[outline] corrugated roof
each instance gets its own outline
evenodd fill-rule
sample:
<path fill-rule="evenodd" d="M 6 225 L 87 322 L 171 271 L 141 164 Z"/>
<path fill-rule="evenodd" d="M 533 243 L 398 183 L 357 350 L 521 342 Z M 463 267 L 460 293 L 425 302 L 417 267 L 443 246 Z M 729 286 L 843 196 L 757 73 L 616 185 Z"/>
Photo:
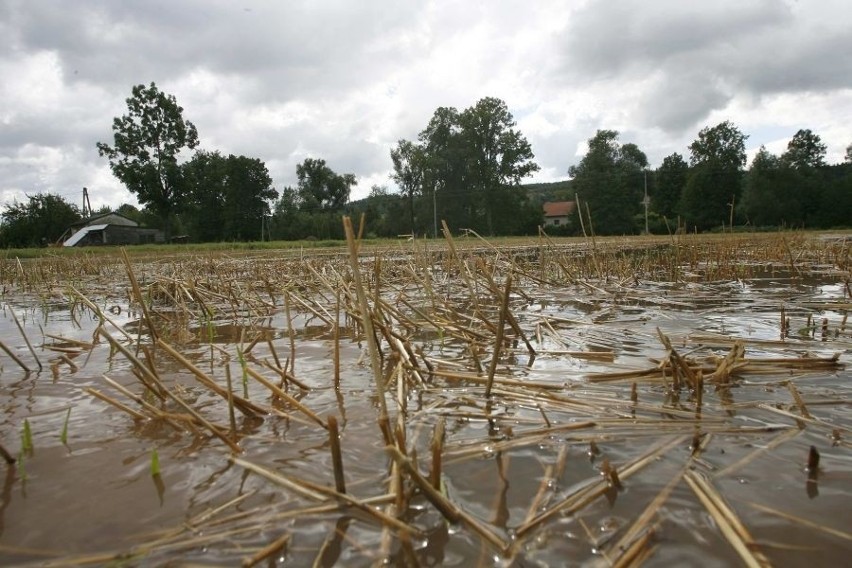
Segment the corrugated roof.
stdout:
<path fill-rule="evenodd" d="M 575 207 L 575 203 L 572 201 L 560 201 L 558 202 L 546 202 L 543 204 L 544 214 L 545 217 L 560 217 L 569 216 L 573 211 Z"/>
<path fill-rule="evenodd" d="M 79 230 L 63 243 L 63 246 L 68 247 L 72 247 L 79 243 L 87 234 L 91 232 L 105 229 L 109 224 L 99 224 L 97 225 L 93 225 L 87 226 Z"/>
<path fill-rule="evenodd" d="M 138 227 L 139 223 L 117 212 L 114 211 L 89 217 L 72 224 L 71 225 L 72 228 L 78 228 L 95 224 L 102 224 L 105 222 L 112 225 L 121 225 Z M 101 223 L 96 222 L 101 221 Z"/>

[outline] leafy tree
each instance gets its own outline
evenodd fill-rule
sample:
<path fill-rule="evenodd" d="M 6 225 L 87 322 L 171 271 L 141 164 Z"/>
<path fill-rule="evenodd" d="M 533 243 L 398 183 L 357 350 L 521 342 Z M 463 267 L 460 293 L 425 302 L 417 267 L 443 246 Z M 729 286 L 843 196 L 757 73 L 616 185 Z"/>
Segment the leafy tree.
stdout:
<path fill-rule="evenodd" d="M 189 232 L 194 240 L 201 242 L 212 242 L 224 240 L 226 186 L 227 182 L 227 160 L 218 152 L 197 151 L 192 158 L 182 166 L 186 189 L 185 221 Z"/>
<path fill-rule="evenodd" d="M 786 152 L 781 156 L 781 160 L 787 165 L 798 170 L 812 169 L 824 166 L 827 147 L 821 140 L 821 138 L 808 129 L 799 129 L 788 144 Z"/>
<path fill-rule="evenodd" d="M 636 144 L 632 143 L 624 143 L 620 149 L 620 157 L 618 164 L 621 168 L 633 173 L 644 170 L 648 164 L 646 155 L 640 150 Z"/>
<path fill-rule="evenodd" d="M 102 142 L 97 143 L 99 154 L 108 158 L 112 172 L 137 198 L 140 204 L 148 206 L 161 218 L 168 239 L 171 232 L 170 220 L 172 215 L 182 202 L 183 188 L 178 158 L 182 148 L 195 148 L 198 144 L 197 130 L 193 124 L 183 119 L 183 108 L 178 105 L 174 96 L 161 92 L 153 82 L 147 87 L 141 84 L 133 87 L 131 97 L 126 100 L 129 113 L 114 119 L 112 128 L 114 139 L 112 146 Z"/>
<path fill-rule="evenodd" d="M 688 224 L 693 225 L 700 230 L 705 230 L 723 223 L 728 220 L 741 192 L 742 172 L 746 162 L 745 145 L 746 136 L 731 122 L 726 121 L 713 127 L 706 127 L 700 131 L 697 139 L 689 146 L 691 153 L 691 168 L 679 207 Z"/>
<path fill-rule="evenodd" d="M 420 211 L 419 222 L 421 227 L 427 227 L 437 217 L 445 221 L 453 229 L 463 227 L 489 233 L 517 233 L 522 226 L 535 228 L 535 222 L 517 214 L 519 210 L 528 206 L 526 192 L 520 189 L 520 181 L 540 168 L 532 161 L 533 155 L 529 143 L 515 127 L 515 122 L 505 103 L 498 98 L 486 97 L 461 113 L 453 107 L 438 107 L 424 130 L 419 134 L 420 172 L 421 187 L 419 204 L 414 200 L 414 209 Z"/>
<path fill-rule="evenodd" d="M 409 203 L 407 197 L 403 194 L 390 192 L 386 186 L 373 185 L 368 197 L 354 204 L 351 212 L 354 218 L 360 218 L 361 213 L 364 213 L 367 221 L 367 237 L 395 237 L 399 235 L 408 234 L 411 230 L 408 218 Z"/>
<path fill-rule="evenodd" d="M 618 132 L 613 130 L 598 130 L 594 137 L 589 139 L 587 152 L 578 165 L 571 166 L 568 173 L 573 179 L 573 186 L 578 195 L 588 205 L 592 218 L 595 232 L 603 234 L 630 234 L 636 231 L 636 216 L 640 213 L 641 201 L 644 191 L 643 170 L 647 165 L 647 158 L 636 145 L 631 143 L 622 145 L 618 142 Z"/>
<path fill-rule="evenodd" d="M 412 234 L 418 233 L 415 223 L 415 196 L 423 193 L 423 183 L 425 168 L 425 159 L 423 148 L 419 145 L 401 138 L 398 143 L 396 148 L 392 149 L 390 153 L 394 171 L 392 178 L 398 185 L 408 204 L 408 213 L 410 224 L 410 230 Z"/>
<path fill-rule="evenodd" d="M 504 101 L 490 96 L 478 101 L 474 106 L 467 109 L 460 116 L 461 131 L 467 152 L 467 168 L 470 173 L 470 185 L 474 189 L 479 207 L 485 216 L 485 225 L 489 234 L 494 234 L 494 225 L 502 227 L 511 220 L 515 208 L 519 205 L 522 194 L 519 190 L 520 181 L 541 168 L 533 161 L 534 156 L 529 143 L 523 135 L 515 129 L 516 124 Z M 501 213 L 500 223 L 494 218 Z"/>
<path fill-rule="evenodd" d="M 812 224 L 819 227 L 830 228 L 850 227 L 851 223 L 849 213 L 852 209 L 852 159 L 845 163 L 831 166 L 824 168 L 822 182 L 824 186 L 818 197 L 817 210 L 811 219 Z"/>
<path fill-rule="evenodd" d="M 309 158 L 297 166 L 298 185 L 294 188 L 289 186 L 283 190 L 281 197 L 275 204 L 271 225 L 272 238 L 293 240 L 303 238 L 340 239 L 344 237 L 339 215 L 347 204 L 351 188 L 356 182 L 354 174 L 337 174 L 327 166 L 324 160 Z"/>
<path fill-rule="evenodd" d="M 277 198 L 279 193 L 272 187 L 272 180 L 264 163 L 260 159 L 229 155 L 226 164 L 227 171 L 225 201 L 224 227 L 226 240 L 259 240 L 264 219 L 270 212 L 269 202 Z"/>
<path fill-rule="evenodd" d="M 302 164 L 297 165 L 298 193 L 301 209 L 308 212 L 326 211 L 340 211 L 348 202 L 352 186 L 357 184 L 354 174 L 338 174 L 328 167 L 323 159 L 306 158 Z"/>
<path fill-rule="evenodd" d="M 296 240 L 307 235 L 300 226 L 300 216 L 298 190 L 290 186 L 286 186 L 282 191 L 279 200 L 275 203 L 272 215 L 271 226 L 272 239 L 276 240 Z"/>
<path fill-rule="evenodd" d="M 461 136 L 460 118 L 459 113 L 454 107 L 438 107 L 424 130 L 419 133 L 418 138 L 423 149 L 423 174 L 424 198 L 430 201 L 428 208 L 433 221 L 433 230 L 441 230 L 434 227 L 436 219 L 445 220 L 450 227 L 469 226 L 469 220 L 473 207 L 471 194 L 466 183 L 466 149 Z"/>
<path fill-rule="evenodd" d="M 846 148 L 845 161 L 848 163 L 852 163 L 852 144 L 851 144 Z"/>
<path fill-rule="evenodd" d="M 231 155 L 224 157 L 218 152 L 202 152 L 196 153 L 190 161 L 183 165 L 184 177 L 187 183 L 187 199 L 186 218 L 195 238 L 202 241 L 232 240 L 241 241 L 260 239 L 263 218 L 269 214 L 269 201 L 278 197 L 277 191 L 271 187 L 272 181 L 264 163 L 258 159 Z"/>
<path fill-rule="evenodd" d="M 821 199 L 820 195 L 825 188 L 824 179 L 824 174 L 821 170 L 826 166 L 825 159 L 827 147 L 821 140 L 819 136 L 807 129 L 799 129 L 788 144 L 786 152 L 780 158 L 785 169 L 784 192 L 791 194 L 790 198 L 794 200 L 798 207 L 793 217 L 787 216 L 786 220 L 795 224 L 817 222 L 819 204 Z"/>
<path fill-rule="evenodd" d="M 679 153 L 674 153 L 669 156 L 665 157 L 655 176 L 655 193 L 652 197 L 651 206 L 655 212 L 670 219 L 674 218 L 677 214 L 677 206 L 686 183 L 689 166 Z"/>
<path fill-rule="evenodd" d="M 120 214 L 142 225 L 143 223 L 143 216 L 141 211 L 136 207 L 130 204 L 125 203 L 116 208 L 116 213 Z"/>
<path fill-rule="evenodd" d="M 689 146 L 691 153 L 691 165 L 695 166 L 705 163 L 712 163 L 728 167 L 743 168 L 746 162 L 745 147 L 746 136 L 730 121 L 725 121 L 713 127 L 706 127 L 700 131 L 697 139 Z"/>
<path fill-rule="evenodd" d="M 787 222 L 796 221 L 798 205 L 798 201 L 787 190 L 789 186 L 788 180 L 789 168 L 782 159 L 768 152 L 762 145 L 746 175 L 742 197 L 738 206 L 740 213 L 746 217 L 750 224 L 757 226 L 777 226 Z"/>
<path fill-rule="evenodd" d="M 0 246 L 7 247 L 20 247 L 41 246 L 58 241 L 72 224 L 80 220 L 81 216 L 79 209 L 74 205 L 70 204 L 58 195 L 47 193 L 28 196 L 25 203 L 15 202 L 4 205 L 4 210 L 0 216 L 2 220 L 0 227 Z"/>
<path fill-rule="evenodd" d="M 142 227 L 162 229 L 161 221 L 160 217 L 153 213 L 147 208 L 140 210 L 133 205 L 124 203 L 115 211 L 118 213 L 136 222 Z"/>

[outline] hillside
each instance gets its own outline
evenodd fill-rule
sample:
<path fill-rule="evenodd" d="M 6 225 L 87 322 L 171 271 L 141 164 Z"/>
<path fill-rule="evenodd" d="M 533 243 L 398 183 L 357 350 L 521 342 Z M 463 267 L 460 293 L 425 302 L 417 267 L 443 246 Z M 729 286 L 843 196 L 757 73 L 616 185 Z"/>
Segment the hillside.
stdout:
<path fill-rule="evenodd" d="M 531 201 L 541 203 L 549 201 L 554 201 L 573 200 L 573 195 L 571 188 L 571 180 L 565 180 L 557 182 L 525 184 L 521 186 L 527 191 Z"/>

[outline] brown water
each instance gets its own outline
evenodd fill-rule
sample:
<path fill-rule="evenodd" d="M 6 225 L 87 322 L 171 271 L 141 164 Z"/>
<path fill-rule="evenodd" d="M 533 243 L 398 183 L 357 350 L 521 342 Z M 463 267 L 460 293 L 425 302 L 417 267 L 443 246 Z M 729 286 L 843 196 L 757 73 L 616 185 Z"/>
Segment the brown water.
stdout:
<path fill-rule="evenodd" d="M 741 557 L 682 475 L 685 468 L 705 478 L 746 527 L 759 552 L 777 566 L 842 565 L 852 548 L 848 511 L 852 501 L 850 327 L 846 323 L 848 270 L 789 274 L 776 270 L 736 280 L 666 282 L 604 279 L 554 286 L 519 279 L 510 308 L 538 354 L 532 358 L 517 336 L 499 358 L 498 377 L 553 385 L 552 389 L 500 387 L 488 404 L 481 384 L 433 376 L 426 384 L 411 383 L 405 394 L 405 440 L 425 476 L 430 466 L 429 440 L 440 416 L 446 420 L 443 478 L 444 495 L 505 542 L 509 552 L 495 548 L 464 523 L 448 523 L 428 500 L 407 485 L 411 503 L 401 518 L 418 532 L 407 539 L 394 532 L 385 559 L 390 565 L 465 566 L 521 566 L 606 565 L 619 554 L 611 548 L 672 479 L 680 479 L 653 515 L 647 564 L 721 566 L 741 563 Z M 0 565 L 84 564 L 149 566 L 183 562 L 233 566 L 286 533 L 290 540 L 264 563 L 364 566 L 381 563 L 383 527 L 365 513 L 342 506 L 311 512 L 316 503 L 229 461 L 230 449 L 218 439 L 152 419 L 138 420 L 90 395 L 86 387 L 105 392 L 138 410 L 139 406 L 106 385 L 103 374 L 141 396 L 143 390 L 130 362 L 102 338 L 92 340 L 99 320 L 60 286 L 6 288 L 0 338 L 34 371 L 26 372 L 0 352 L 0 442 L 20 461 L 0 472 Z M 341 388 L 333 388 L 334 330 L 320 317 L 291 300 L 295 350 L 294 375 L 312 390 L 289 390 L 318 417 L 338 417 L 347 490 L 361 500 L 388 493 L 389 461 L 376 420 L 379 408 L 367 348 L 351 318 L 341 316 Z M 274 290 L 267 306 L 238 313 L 219 308 L 208 320 L 159 319 L 170 343 L 222 386 L 229 367 L 236 392 L 269 407 L 270 391 L 250 378 L 244 388 L 237 344 L 262 331 L 270 337 L 276 353 L 262 340 L 246 355 L 246 364 L 277 382 L 262 362 L 291 355 L 287 319 L 280 290 L 287 273 L 245 290 Z M 284 415 L 236 418 L 242 459 L 294 479 L 334 486 L 328 433 L 287 403 L 275 403 Z M 601 374 L 652 368 L 667 355 L 656 328 L 671 339 L 677 351 L 695 361 L 728 353 L 735 338 L 744 342 L 746 359 L 837 358 L 837 365 L 800 369 L 780 361 L 765 373 L 737 372 L 726 387 L 705 383 L 701 408 L 688 388 L 677 393 L 657 375 L 596 383 Z M 159 349 L 153 361 L 163 382 L 208 419 L 227 428 L 227 404 Z M 126 277 L 118 273 L 75 285 L 134 337 L 148 344 L 147 329 L 129 304 Z M 407 335 L 414 350 L 443 370 L 476 372 L 468 344 L 425 325 Z M 435 273 L 434 292 L 463 313 L 474 312 L 460 280 Z M 587 486 L 602 485 L 600 496 L 557 512 L 518 536 L 527 519 L 554 508 Z M 601 477 L 606 460 L 620 472 L 659 446 L 666 448 L 615 487 Z M 10 314 L 16 313 L 44 368 L 39 370 Z M 135 266 L 144 287 L 150 286 L 163 266 Z M 389 302 L 411 314 L 398 300 L 404 285 L 391 282 L 383 291 Z M 488 290 L 479 290 L 489 318 L 496 324 L 497 308 Z M 400 411 L 394 382 L 386 399 L 393 423 Z M 805 468 L 811 446 L 820 453 L 819 471 L 810 474 Z M 477 356 L 487 375 L 494 336 Z M 31 428 L 33 449 L 22 453 L 24 420 Z M 811 418 L 805 419 L 786 381 L 793 382 Z M 784 337 L 779 324 L 782 305 L 792 323 Z M 307 290 L 333 315 L 329 291 L 315 296 Z M 152 452 L 159 456 L 160 476 L 151 476 Z M 611 361 L 582 356 L 601 351 L 612 353 Z M 69 348 L 70 366 L 54 348 Z M 414 303 L 427 311 L 430 303 L 421 295 Z M 94 343 L 90 348 L 49 336 Z M 805 330 L 809 314 L 816 328 Z M 630 402 L 635 381 L 638 402 Z"/>

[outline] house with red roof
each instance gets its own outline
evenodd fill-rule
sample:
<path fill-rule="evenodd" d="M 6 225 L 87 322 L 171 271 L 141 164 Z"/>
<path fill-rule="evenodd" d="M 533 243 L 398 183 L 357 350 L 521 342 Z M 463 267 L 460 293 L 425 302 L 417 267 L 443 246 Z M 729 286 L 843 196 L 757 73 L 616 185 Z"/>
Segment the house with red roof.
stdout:
<path fill-rule="evenodd" d="M 543 204 L 544 216 L 544 223 L 545 227 L 558 227 L 568 225 L 571 217 L 574 213 L 576 205 L 574 201 L 559 201 L 555 202 L 546 202 Z"/>

